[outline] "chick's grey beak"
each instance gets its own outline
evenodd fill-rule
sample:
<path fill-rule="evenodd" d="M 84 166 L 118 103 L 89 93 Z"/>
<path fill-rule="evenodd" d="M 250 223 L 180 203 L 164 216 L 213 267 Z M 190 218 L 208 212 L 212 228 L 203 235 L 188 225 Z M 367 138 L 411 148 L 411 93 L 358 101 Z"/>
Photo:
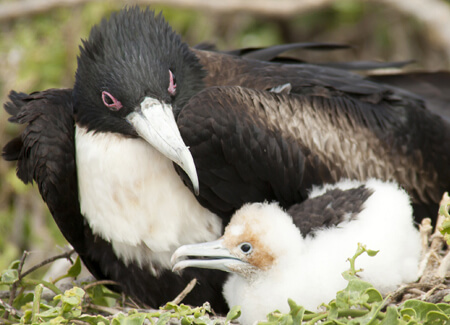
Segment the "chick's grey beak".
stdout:
<path fill-rule="evenodd" d="M 233 272 L 234 267 L 237 265 L 243 264 L 247 265 L 247 263 L 242 261 L 238 258 L 230 253 L 230 252 L 227 248 L 223 246 L 223 240 L 221 239 L 215 241 L 203 243 L 182 246 L 177 249 L 172 256 L 171 260 L 172 266 L 172 270 L 176 272 L 188 267 L 194 267 L 220 270 L 228 272 Z M 199 258 L 192 258 L 197 257 Z"/>
<path fill-rule="evenodd" d="M 193 158 L 188 148 L 185 144 L 181 136 L 172 111 L 172 106 L 161 102 L 153 98 L 147 97 L 140 103 L 140 110 L 130 113 L 126 118 L 133 126 L 138 134 L 151 145 L 165 156 L 181 167 L 186 173 L 192 182 L 195 194 L 199 195 L 199 182 Z"/>

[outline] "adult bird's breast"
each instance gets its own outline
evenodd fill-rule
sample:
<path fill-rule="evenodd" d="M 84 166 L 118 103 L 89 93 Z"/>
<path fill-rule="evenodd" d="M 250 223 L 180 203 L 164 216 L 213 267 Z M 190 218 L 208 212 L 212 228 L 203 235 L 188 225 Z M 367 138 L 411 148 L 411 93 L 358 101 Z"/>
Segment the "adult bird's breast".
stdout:
<path fill-rule="evenodd" d="M 222 224 L 218 217 L 200 205 L 176 173 L 172 162 L 143 140 L 128 138 L 110 133 L 100 133 L 88 132 L 83 128 L 76 126 L 76 158 L 81 211 L 95 234 L 110 242 L 117 255 L 127 263 L 135 261 L 142 265 L 170 268 L 170 256 L 177 247 L 183 244 L 215 239 L 220 236 Z"/>

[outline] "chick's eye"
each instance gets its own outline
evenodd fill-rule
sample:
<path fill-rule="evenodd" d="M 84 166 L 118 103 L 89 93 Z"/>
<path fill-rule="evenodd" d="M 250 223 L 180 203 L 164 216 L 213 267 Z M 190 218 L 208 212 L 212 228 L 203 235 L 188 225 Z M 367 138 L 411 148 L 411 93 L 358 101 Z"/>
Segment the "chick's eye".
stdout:
<path fill-rule="evenodd" d="M 107 91 L 103 91 L 102 94 L 102 100 L 105 106 L 106 106 L 112 110 L 115 111 L 117 111 L 122 108 L 122 103 L 113 96 L 108 92 Z"/>
<path fill-rule="evenodd" d="M 252 249 L 252 245 L 250 243 L 244 242 L 239 245 L 240 250 L 244 253 L 247 254 L 251 253 Z"/>
<path fill-rule="evenodd" d="M 169 71 L 169 84 L 168 91 L 171 96 L 174 96 L 176 92 L 176 86 L 177 88 L 175 76 L 174 75 L 170 69 Z"/>

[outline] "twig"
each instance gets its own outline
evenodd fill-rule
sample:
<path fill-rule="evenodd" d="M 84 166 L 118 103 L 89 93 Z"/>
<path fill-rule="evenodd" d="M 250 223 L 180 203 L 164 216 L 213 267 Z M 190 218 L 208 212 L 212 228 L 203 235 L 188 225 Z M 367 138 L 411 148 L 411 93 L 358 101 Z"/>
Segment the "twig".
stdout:
<path fill-rule="evenodd" d="M 429 246 L 429 239 L 432 232 L 433 228 L 431 224 L 431 219 L 429 218 L 424 218 L 419 226 L 422 248 L 422 258 L 424 258 L 424 256 Z"/>
<path fill-rule="evenodd" d="M 197 283 L 197 279 L 195 278 L 193 278 L 178 296 L 174 299 L 171 302 L 178 305 L 193 289 Z"/>
<path fill-rule="evenodd" d="M 87 307 L 93 309 L 110 314 L 111 315 L 115 315 L 122 311 L 121 309 L 109 307 L 96 305 L 92 304 L 88 304 Z"/>
<path fill-rule="evenodd" d="M 72 250 L 66 252 L 49 258 L 36 265 L 32 267 L 26 271 L 21 275 L 19 273 L 19 280 L 38 269 L 45 265 L 46 265 L 58 259 L 64 258 L 68 259 L 72 264 L 73 262 L 70 257 L 71 257 L 71 255 L 75 253 L 75 250 L 72 249 Z"/>
<path fill-rule="evenodd" d="M 0 306 L 2 306 L 5 310 L 7 312 L 11 315 L 13 316 L 20 317 L 18 318 L 22 317 L 22 313 L 18 310 L 13 307 L 9 304 L 5 302 L 1 299 L 0 300 Z M 6 317 L 5 318 L 9 317 L 5 314 Z"/>
<path fill-rule="evenodd" d="M 9 305 L 11 305 L 12 307 L 15 298 L 18 284 L 23 276 L 21 274 L 25 260 L 29 253 L 26 251 L 25 250 L 20 260 L 20 262 L 17 270 L 18 272 L 18 280 L 15 281 L 12 285 L 10 290 Z M 9 313 L 7 309 L 6 311 L 4 317 L 7 318 L 9 317 Z"/>
<path fill-rule="evenodd" d="M 443 282 L 444 278 L 439 271 L 439 267 L 441 263 L 441 257 L 439 253 L 445 243 L 444 236 L 440 233 L 439 229 L 441 229 L 442 222 L 444 221 L 444 217 L 438 213 L 437 223 L 436 221 L 435 230 L 431 238 L 431 242 L 430 247 L 426 255 L 426 265 L 423 271 L 423 275 L 419 281 L 421 283 L 426 283 L 430 284 L 437 285 Z"/>
<path fill-rule="evenodd" d="M 450 294 L 450 289 L 444 289 L 438 291 L 429 297 L 426 301 L 432 303 L 438 303 L 443 301 L 444 297 Z"/>
<path fill-rule="evenodd" d="M 422 290 L 430 290 L 433 286 L 429 284 L 425 283 L 408 283 L 410 284 L 406 284 L 402 285 L 395 291 L 390 295 L 390 301 L 396 301 L 400 300 L 401 297 L 405 295 L 406 292 L 413 292 L 417 295 L 420 295 L 426 293 Z M 418 291 L 415 290 L 420 290 Z"/>
<path fill-rule="evenodd" d="M 71 319 L 70 322 L 72 324 L 78 324 L 85 325 L 89 325 L 90 323 L 79 320 Z"/>
<path fill-rule="evenodd" d="M 446 286 L 442 284 L 438 284 L 440 285 L 437 285 L 432 288 L 422 296 L 417 299 L 419 299 L 425 301 L 426 301 L 438 290 L 445 289 L 446 287 Z"/>
<path fill-rule="evenodd" d="M 129 302 L 128 303 L 129 307 L 136 309 L 142 308 L 141 307 L 135 300 L 134 301 L 132 297 L 128 297 Z M 123 306 L 125 307 L 127 303 L 124 298 L 124 301 Z"/>
<path fill-rule="evenodd" d="M 88 284 L 83 287 L 83 291 L 84 289 L 85 291 L 92 287 L 99 285 L 112 285 L 121 286 L 120 283 L 110 280 L 100 280 Z"/>
<path fill-rule="evenodd" d="M 437 272 L 440 277 L 445 278 L 447 273 L 447 271 L 450 267 L 450 251 L 447 251 L 446 255 L 445 256 L 442 260 Z"/>
<path fill-rule="evenodd" d="M 22 273 L 23 268 L 26 258 L 29 254 L 28 250 L 24 252 L 22 256 L 17 270 L 18 272 L 18 278 L 11 286 L 9 298 L 9 305 L 12 305 L 16 296 L 17 288 L 20 282 L 24 277 L 43 266 L 61 258 L 66 258 L 73 262 L 70 257 L 76 250 L 71 250 L 62 254 L 51 257 L 36 265 L 32 267 L 26 271 Z M 4 318 L 9 318 L 9 310 L 5 310 Z"/>

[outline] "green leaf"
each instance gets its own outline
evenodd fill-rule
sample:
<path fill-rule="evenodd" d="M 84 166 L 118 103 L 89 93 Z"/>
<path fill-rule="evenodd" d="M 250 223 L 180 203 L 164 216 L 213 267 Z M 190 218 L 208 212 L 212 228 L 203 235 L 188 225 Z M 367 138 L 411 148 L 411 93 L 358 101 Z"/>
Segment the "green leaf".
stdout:
<path fill-rule="evenodd" d="M 16 297 L 14 301 L 13 306 L 18 309 L 20 309 L 20 308 L 28 303 L 32 302 L 34 297 L 34 294 L 30 292 L 22 294 L 21 294 Z"/>
<path fill-rule="evenodd" d="M 241 316 L 241 307 L 239 306 L 233 306 L 227 314 L 226 319 L 227 322 L 229 322 L 238 318 Z"/>
<path fill-rule="evenodd" d="M 268 322 L 263 322 L 259 323 L 260 325 L 263 324 L 267 325 L 268 324 L 277 324 L 278 320 L 280 319 L 282 315 L 280 311 L 277 310 L 272 312 L 265 316 L 267 317 Z"/>
<path fill-rule="evenodd" d="M 374 288 L 368 288 L 365 292 L 369 297 L 367 302 L 370 303 L 377 302 L 379 302 L 383 301 L 383 298 L 380 292 Z"/>
<path fill-rule="evenodd" d="M 446 323 L 449 319 L 449 317 L 444 314 L 444 313 L 436 311 L 431 311 L 427 313 L 426 318 L 425 324 L 442 324 Z"/>
<path fill-rule="evenodd" d="M 44 286 L 41 284 L 40 284 L 35 287 L 33 304 L 32 311 L 31 322 L 34 323 L 37 321 L 37 314 L 39 313 L 40 307 L 40 302 L 41 296 Z"/>
<path fill-rule="evenodd" d="M 450 305 L 445 303 L 439 303 L 435 305 L 443 312 L 447 315 L 450 316 Z"/>
<path fill-rule="evenodd" d="M 82 321 L 86 322 L 93 325 L 108 324 L 110 323 L 108 319 L 105 317 L 101 315 L 97 315 L 93 316 L 89 315 L 81 315 L 81 316 L 77 318 Z"/>
<path fill-rule="evenodd" d="M 27 285 L 31 286 L 33 285 L 35 286 L 41 284 L 45 287 L 49 289 L 58 295 L 62 293 L 60 289 L 59 289 L 52 283 L 42 280 L 37 280 L 28 278 L 24 278 L 20 281 L 22 281 L 23 285 Z"/>
<path fill-rule="evenodd" d="M 330 308 L 329 311 L 328 315 L 327 320 L 336 320 L 338 317 L 338 310 L 335 299 L 331 303 L 330 301 L 329 308 Z"/>
<path fill-rule="evenodd" d="M 278 320 L 277 324 L 280 325 L 293 325 L 293 320 L 291 315 L 289 314 L 283 314 Z"/>
<path fill-rule="evenodd" d="M 78 287 L 73 287 L 72 289 L 66 290 L 62 296 L 60 296 L 60 299 L 62 303 L 61 309 L 62 313 L 67 313 L 71 314 L 72 317 L 75 317 L 81 315 L 81 303 L 83 298 L 85 294 L 84 290 Z"/>
<path fill-rule="evenodd" d="M 142 313 L 138 313 L 130 315 L 125 315 L 121 313 L 112 319 L 111 324 L 114 325 L 142 325 L 145 321 L 147 315 Z M 166 313 L 169 317 L 166 321 L 166 322 L 170 319 L 170 313 Z M 108 325 L 108 322 L 104 323 Z M 158 321 L 157 325 L 160 322 Z"/>
<path fill-rule="evenodd" d="M 447 218 L 450 218 L 450 202 L 445 202 L 445 203 L 441 205 L 439 210 L 439 214 Z"/>
<path fill-rule="evenodd" d="M 20 260 L 13 260 L 15 261 L 11 262 L 8 268 L 9 269 L 13 269 L 17 270 L 18 269 L 20 264 Z"/>
<path fill-rule="evenodd" d="M 118 299 L 119 301 L 120 297 L 120 296 L 115 293 L 112 293 L 109 289 L 102 285 L 97 285 L 93 287 L 90 287 L 87 291 L 88 295 L 92 301 L 93 304 L 103 306 L 111 307 L 115 305 Z"/>
<path fill-rule="evenodd" d="M 177 311 L 179 307 L 178 305 L 171 302 L 168 302 L 162 309 L 169 311 L 171 311 L 169 310 Z"/>
<path fill-rule="evenodd" d="M 2 284 L 12 284 L 18 280 L 19 276 L 18 271 L 15 269 L 8 269 L 3 271 L 2 270 L 1 276 L 1 280 L 0 280 Z"/>
<path fill-rule="evenodd" d="M 31 323 L 32 314 L 32 310 L 29 309 L 24 311 L 24 314 L 21 319 L 21 324 L 27 324 Z"/>
<path fill-rule="evenodd" d="M 61 314 L 61 307 L 53 307 L 49 309 L 48 309 L 37 314 L 37 316 L 41 317 L 46 319 L 55 318 Z"/>
<path fill-rule="evenodd" d="M 371 290 L 367 290 L 374 288 L 371 284 L 360 279 L 356 277 L 349 281 L 347 287 L 343 290 L 338 292 L 336 298 L 336 305 L 338 308 L 347 309 L 351 307 L 363 305 L 363 304 L 367 303 L 370 298 L 368 291 L 372 296 L 373 299 L 377 295 Z"/>
<path fill-rule="evenodd" d="M 303 317 L 305 310 L 306 309 L 302 306 L 297 305 L 292 299 L 288 299 L 288 303 L 290 307 L 290 314 L 292 317 L 293 325 L 299 325 L 302 323 Z"/>
<path fill-rule="evenodd" d="M 156 324 L 157 325 L 165 325 L 168 321 L 169 323 L 170 317 L 171 319 L 171 314 L 167 312 L 162 314 L 161 314 Z"/>
<path fill-rule="evenodd" d="M 368 255 L 372 257 L 376 256 L 378 254 L 379 250 L 373 250 L 367 249 L 365 250 Z"/>
<path fill-rule="evenodd" d="M 432 311 L 443 312 L 434 304 L 418 300 L 409 300 L 404 303 L 404 308 L 409 310 L 410 309 L 414 310 L 416 317 L 419 321 L 425 321 L 428 313 Z"/>
<path fill-rule="evenodd" d="M 404 320 L 408 321 L 416 318 L 416 313 L 414 309 L 412 308 L 405 308 L 401 310 L 400 313 Z"/>
<path fill-rule="evenodd" d="M 392 306 L 388 306 L 386 312 L 384 319 L 381 321 L 380 325 L 400 325 L 405 323 L 399 319 L 400 316 L 398 312 L 396 307 Z"/>
<path fill-rule="evenodd" d="M 75 263 L 70 267 L 67 273 L 67 276 L 70 277 L 76 278 L 81 272 L 82 268 L 81 261 L 79 256 L 77 256 Z"/>
<path fill-rule="evenodd" d="M 177 313 L 179 318 L 182 317 L 189 315 L 191 315 L 195 312 L 193 311 L 199 311 L 199 308 L 195 309 L 193 309 L 189 306 L 182 304 L 178 306 Z"/>
<path fill-rule="evenodd" d="M 355 321 L 359 324 L 364 325 L 371 325 L 379 323 L 377 319 L 377 317 L 383 305 L 381 302 L 372 304 L 372 307 L 370 311 L 366 315 L 356 318 L 355 317 Z"/>

